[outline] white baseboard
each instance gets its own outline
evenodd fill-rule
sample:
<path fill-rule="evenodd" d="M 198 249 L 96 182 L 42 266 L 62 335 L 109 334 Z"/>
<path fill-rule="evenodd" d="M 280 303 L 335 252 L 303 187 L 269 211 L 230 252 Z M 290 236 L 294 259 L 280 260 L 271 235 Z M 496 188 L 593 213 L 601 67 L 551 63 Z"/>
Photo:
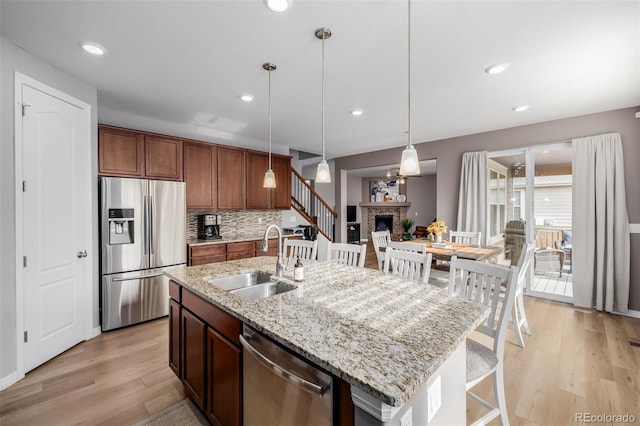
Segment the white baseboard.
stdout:
<path fill-rule="evenodd" d="M 16 372 L 14 372 L 9 374 L 9 375 L 2 378 L 0 378 L 0 391 L 1 391 L 16 383 L 19 380 Z"/>
<path fill-rule="evenodd" d="M 101 327 L 97 327 L 93 329 L 92 329 L 89 334 L 85 340 L 89 340 L 96 337 L 101 334 Z"/>
<path fill-rule="evenodd" d="M 629 309 L 626 313 L 616 312 L 614 312 L 615 314 L 629 317 L 636 318 L 640 319 L 640 311 L 630 310 Z"/>

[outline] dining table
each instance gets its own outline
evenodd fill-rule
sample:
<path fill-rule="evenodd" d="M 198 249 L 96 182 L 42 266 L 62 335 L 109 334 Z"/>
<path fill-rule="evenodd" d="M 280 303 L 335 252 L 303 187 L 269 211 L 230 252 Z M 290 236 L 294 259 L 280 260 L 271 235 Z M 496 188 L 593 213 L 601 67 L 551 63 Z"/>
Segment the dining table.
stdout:
<path fill-rule="evenodd" d="M 406 242 L 425 245 L 427 253 L 431 253 L 434 260 L 446 261 L 449 262 L 454 255 L 458 258 L 479 261 L 490 261 L 496 258 L 504 252 L 504 248 L 497 246 L 485 246 L 462 243 L 443 241 L 442 246 L 427 239 L 413 239 Z"/>

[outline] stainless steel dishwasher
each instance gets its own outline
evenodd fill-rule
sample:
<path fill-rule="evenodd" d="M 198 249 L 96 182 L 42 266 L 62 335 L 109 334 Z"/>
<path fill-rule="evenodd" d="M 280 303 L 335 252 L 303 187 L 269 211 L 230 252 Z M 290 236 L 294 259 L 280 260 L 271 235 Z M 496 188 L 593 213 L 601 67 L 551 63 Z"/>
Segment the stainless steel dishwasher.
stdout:
<path fill-rule="evenodd" d="M 300 358 L 288 352 L 266 336 L 245 325 L 240 339 L 243 347 L 243 410 L 244 426 L 330 426 L 333 422 L 333 408 L 332 377 Z"/>

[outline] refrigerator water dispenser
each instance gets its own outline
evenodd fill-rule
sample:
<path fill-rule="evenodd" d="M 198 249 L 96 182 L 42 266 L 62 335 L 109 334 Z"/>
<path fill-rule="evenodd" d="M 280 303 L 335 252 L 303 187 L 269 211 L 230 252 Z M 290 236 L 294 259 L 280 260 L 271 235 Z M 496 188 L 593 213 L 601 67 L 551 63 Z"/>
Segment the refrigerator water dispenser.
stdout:
<path fill-rule="evenodd" d="M 108 209 L 109 235 L 109 245 L 126 244 L 130 244 L 134 243 L 134 209 Z"/>

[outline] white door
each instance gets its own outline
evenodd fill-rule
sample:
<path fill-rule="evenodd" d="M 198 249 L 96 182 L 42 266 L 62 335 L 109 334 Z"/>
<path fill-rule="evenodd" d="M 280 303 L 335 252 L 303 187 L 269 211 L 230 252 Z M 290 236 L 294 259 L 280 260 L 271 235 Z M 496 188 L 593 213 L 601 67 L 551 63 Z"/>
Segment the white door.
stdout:
<path fill-rule="evenodd" d="M 22 119 L 22 167 L 24 186 L 22 197 L 22 229 L 24 264 L 23 272 L 24 306 L 23 314 L 25 335 L 24 352 L 24 372 L 29 371 L 85 339 L 91 324 L 89 290 L 92 282 L 88 259 L 91 240 L 90 153 L 90 115 L 82 108 L 23 83 L 21 87 L 24 113 Z"/>

